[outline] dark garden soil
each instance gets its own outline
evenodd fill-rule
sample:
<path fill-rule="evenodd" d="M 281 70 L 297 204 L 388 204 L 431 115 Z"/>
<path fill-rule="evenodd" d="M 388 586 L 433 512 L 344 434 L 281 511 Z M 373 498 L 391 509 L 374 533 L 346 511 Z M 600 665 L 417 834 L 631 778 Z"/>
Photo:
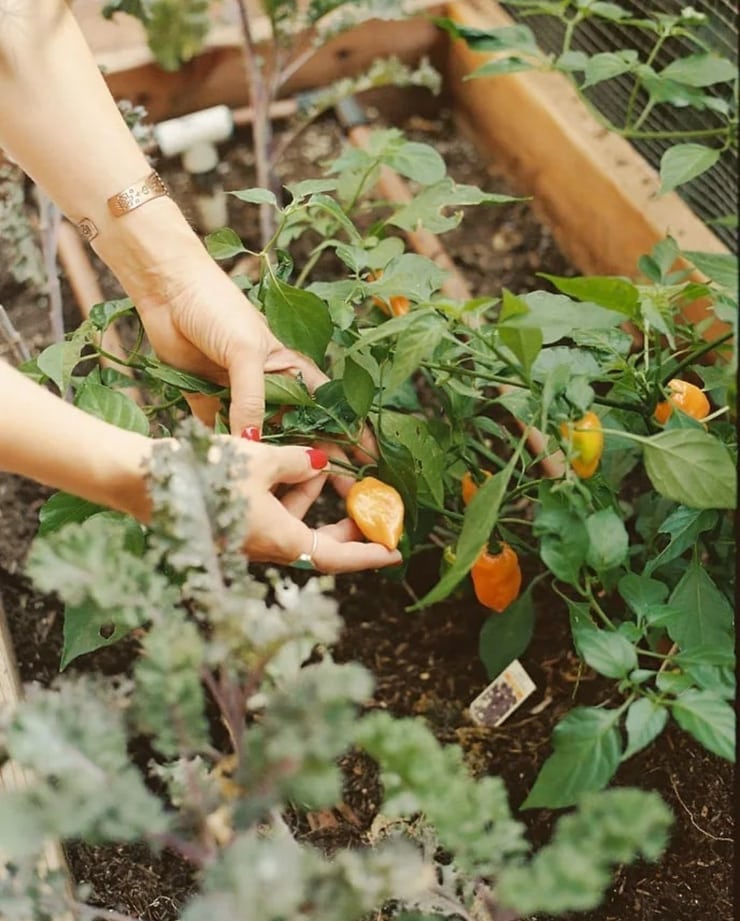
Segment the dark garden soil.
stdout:
<path fill-rule="evenodd" d="M 372 704 L 400 715 L 414 714 L 426 719 L 441 741 L 461 744 L 474 774 L 497 773 L 505 779 L 514 808 L 522 802 L 549 752 L 552 727 L 571 707 L 605 700 L 614 687 L 580 665 L 571 645 L 567 613 L 559 599 L 541 585 L 535 594 L 537 621 L 533 643 L 520 660 L 538 688 L 500 729 L 480 729 L 471 722 L 466 708 L 488 681 L 477 655 L 478 635 L 487 613 L 468 592 L 419 615 L 404 610 L 411 600 L 405 588 L 371 573 L 338 578 L 335 595 L 347 627 L 334 654 L 340 660 L 359 660 L 373 672 L 377 682 Z M 578 918 L 603 921 L 728 921 L 733 917 L 733 769 L 673 725 L 655 743 L 620 768 L 615 782 L 659 791 L 676 816 L 669 849 L 661 864 L 619 868 L 603 907 Z M 61 614 L 59 603 L 34 591 L 23 574 L 23 561 L 35 530 L 37 510 L 49 492 L 13 476 L 0 476 L 0 598 L 7 613 L 23 680 L 48 684 L 56 676 L 61 644 Z M 572 271 L 526 203 L 478 210 L 459 229 L 444 236 L 445 245 L 476 293 L 497 294 L 503 285 L 519 293 L 542 285 L 535 272 L 566 274 Z M 141 847 L 69 845 L 66 852 L 75 878 L 90 885 L 93 903 L 132 914 L 146 921 L 175 921 L 195 882 L 187 866 L 167 852 L 156 857 Z M 303 838 L 329 850 L 351 843 L 361 843 L 380 803 L 381 792 L 373 766 L 365 757 L 351 756 L 345 760 L 346 787 L 343 805 L 330 812 L 289 817 Z M 511 191 L 502 178 L 485 169 L 471 146 L 456 133 L 449 118 L 435 109 L 406 123 L 409 135 L 434 144 L 447 161 L 453 177 L 491 191 Z M 300 143 L 289 150 L 282 176 L 302 178 L 318 173 L 317 163 L 331 154 L 339 140 L 339 128 L 330 119 L 304 133 Z M 5 287 L 0 295 L 14 322 L 34 349 L 44 344 L 45 318 L 34 298 L 20 289 Z M 254 185 L 250 175 L 253 164 L 247 135 L 224 149 L 223 178 L 227 189 Z M 74 663 L 71 670 L 124 671 L 135 652 L 135 642 L 128 641 Z M 408 582 L 420 594 L 436 580 L 438 559 L 427 555 L 412 561 Z M 550 812 L 535 810 L 520 813 L 535 846 L 547 841 L 555 817 Z M 229 222 L 242 236 L 255 242 L 254 210 L 233 200 Z M 171 163 L 161 168 L 182 206 L 189 208 L 187 178 Z"/>

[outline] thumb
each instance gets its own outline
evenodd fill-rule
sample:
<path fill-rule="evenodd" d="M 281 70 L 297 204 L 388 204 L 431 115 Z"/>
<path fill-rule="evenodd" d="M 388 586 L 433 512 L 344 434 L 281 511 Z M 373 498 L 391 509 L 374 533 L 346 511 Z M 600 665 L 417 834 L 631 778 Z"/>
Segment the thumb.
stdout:
<path fill-rule="evenodd" d="M 231 401 L 229 419 L 231 434 L 238 436 L 248 427 L 256 427 L 261 433 L 265 407 L 265 396 L 263 370 L 261 363 L 255 360 L 255 355 L 242 353 L 237 353 L 228 368 L 231 391 Z"/>
<path fill-rule="evenodd" d="M 267 459 L 264 467 L 267 480 L 273 486 L 277 484 L 300 484 L 315 477 L 321 472 L 325 473 L 329 462 L 329 455 L 324 450 L 297 445 L 286 445 L 282 446 L 268 445 L 262 445 L 262 453 Z"/>

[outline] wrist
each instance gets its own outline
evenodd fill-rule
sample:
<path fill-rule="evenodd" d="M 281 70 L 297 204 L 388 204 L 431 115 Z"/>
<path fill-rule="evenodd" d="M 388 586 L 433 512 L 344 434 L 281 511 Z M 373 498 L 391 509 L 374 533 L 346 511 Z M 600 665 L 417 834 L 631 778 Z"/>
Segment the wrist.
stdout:
<path fill-rule="evenodd" d="M 108 213 L 102 217 L 98 226 L 98 235 L 90 245 L 114 273 L 123 287 L 141 309 L 140 300 L 145 301 L 145 294 L 169 286 L 178 287 L 178 273 L 184 262 L 206 258 L 210 259 L 203 245 L 176 203 L 170 197 L 160 197 L 147 202 L 140 207 L 116 217 Z"/>

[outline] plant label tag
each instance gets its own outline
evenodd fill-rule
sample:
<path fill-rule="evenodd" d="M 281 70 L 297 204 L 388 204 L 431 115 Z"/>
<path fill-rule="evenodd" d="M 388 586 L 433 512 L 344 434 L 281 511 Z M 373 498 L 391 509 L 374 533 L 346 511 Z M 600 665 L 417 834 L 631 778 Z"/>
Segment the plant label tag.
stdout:
<path fill-rule="evenodd" d="M 472 721 L 481 726 L 496 727 L 502 724 L 535 690 L 536 686 L 519 661 L 515 659 L 480 693 L 470 705 L 469 709 Z"/>

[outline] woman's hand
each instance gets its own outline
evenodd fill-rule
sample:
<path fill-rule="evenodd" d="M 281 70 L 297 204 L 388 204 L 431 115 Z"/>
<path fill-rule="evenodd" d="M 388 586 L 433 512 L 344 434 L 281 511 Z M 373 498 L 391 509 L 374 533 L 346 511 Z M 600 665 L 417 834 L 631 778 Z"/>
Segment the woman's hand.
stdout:
<path fill-rule="evenodd" d="M 300 375 L 311 392 L 329 380 L 309 358 L 285 346 L 272 334 L 263 317 L 199 243 L 187 241 L 174 258 L 120 279 L 136 305 L 153 349 L 160 359 L 173 366 L 231 388 L 230 429 L 237 436 L 247 428 L 261 430 L 265 408 L 264 373 L 282 373 Z M 218 400 L 191 394 L 188 401 L 194 412 L 202 421 L 212 424 Z"/>
<path fill-rule="evenodd" d="M 380 544 L 365 542 L 356 525 L 348 518 L 314 529 L 309 528 L 302 519 L 322 490 L 328 475 L 329 457 L 323 450 L 298 446 L 275 446 L 241 440 L 238 448 L 247 461 L 247 475 L 233 486 L 247 499 L 248 531 L 244 549 L 251 561 L 287 564 L 295 561 L 303 554 L 310 554 L 314 566 L 318 571 L 335 573 L 381 568 L 399 564 L 403 558 L 398 551 L 390 551 Z M 278 498 L 274 491 L 283 484 L 291 484 Z"/>

